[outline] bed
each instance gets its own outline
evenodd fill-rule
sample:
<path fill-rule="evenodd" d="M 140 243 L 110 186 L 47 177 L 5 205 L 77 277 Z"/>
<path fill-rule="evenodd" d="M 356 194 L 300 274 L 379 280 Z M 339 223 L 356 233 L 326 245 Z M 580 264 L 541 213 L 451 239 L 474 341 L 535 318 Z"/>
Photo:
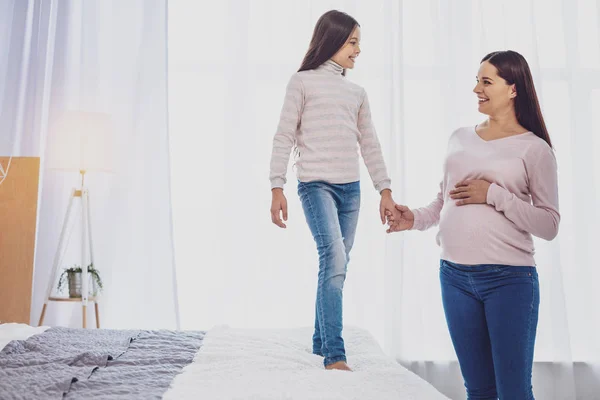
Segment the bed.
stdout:
<path fill-rule="evenodd" d="M 220 326 L 207 331 L 125 330 L 91 330 L 56 327 L 36 328 L 21 324 L 0 324 L 0 399 L 95 399 L 104 400 L 163 399 L 167 400 L 202 399 L 218 400 L 247 399 L 275 400 L 374 399 L 436 400 L 447 399 L 432 386 L 385 355 L 368 331 L 352 327 L 345 328 L 346 347 L 354 372 L 327 371 L 322 368 L 322 358 L 310 353 L 311 330 L 307 328 L 274 330 L 242 329 Z"/>

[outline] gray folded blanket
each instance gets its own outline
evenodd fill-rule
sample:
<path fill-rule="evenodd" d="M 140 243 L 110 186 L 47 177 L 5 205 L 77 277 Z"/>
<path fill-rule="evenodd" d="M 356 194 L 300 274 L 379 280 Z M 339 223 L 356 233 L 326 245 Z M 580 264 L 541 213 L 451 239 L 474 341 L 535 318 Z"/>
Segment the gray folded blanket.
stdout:
<path fill-rule="evenodd" d="M 90 330 L 55 327 L 23 341 L 11 341 L 0 353 L 0 400 L 71 399 L 142 399 L 160 398 L 176 374 L 191 361 L 201 344 L 204 332 L 147 331 L 135 330 Z"/>

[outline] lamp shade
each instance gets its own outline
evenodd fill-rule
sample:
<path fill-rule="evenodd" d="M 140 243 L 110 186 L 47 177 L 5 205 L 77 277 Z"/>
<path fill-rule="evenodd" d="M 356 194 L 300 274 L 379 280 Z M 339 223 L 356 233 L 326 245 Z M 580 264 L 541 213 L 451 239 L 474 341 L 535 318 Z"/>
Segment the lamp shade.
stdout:
<path fill-rule="evenodd" d="M 104 113 L 81 111 L 67 111 L 59 117 L 49 130 L 45 165 L 46 169 L 65 170 L 73 171 L 73 170 L 114 172 L 114 146 L 114 129 L 110 115 Z"/>

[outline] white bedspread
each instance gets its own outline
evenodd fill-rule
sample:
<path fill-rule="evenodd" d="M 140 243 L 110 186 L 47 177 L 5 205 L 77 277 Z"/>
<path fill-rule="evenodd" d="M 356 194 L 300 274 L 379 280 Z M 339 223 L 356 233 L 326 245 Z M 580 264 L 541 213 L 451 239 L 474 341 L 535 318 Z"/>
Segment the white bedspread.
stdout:
<path fill-rule="evenodd" d="M 312 330 L 308 328 L 283 330 L 257 330 L 217 327 L 208 332 L 200 349 L 193 360 L 173 381 L 162 399 L 169 400 L 202 399 L 221 400 L 276 400 L 351 400 L 355 399 L 368 400 L 428 400 L 447 399 L 428 383 L 385 355 L 380 347 L 368 332 L 355 328 L 345 328 L 344 335 L 348 360 L 353 372 L 324 370 L 321 357 L 311 354 L 311 341 Z"/>
<path fill-rule="evenodd" d="M 7 323 L 5 324 L 0 324 L 0 352 L 11 340 L 24 340 L 28 338 L 33 335 L 41 333 L 48 329 L 50 327 L 33 327 L 25 324 L 15 323 Z"/>

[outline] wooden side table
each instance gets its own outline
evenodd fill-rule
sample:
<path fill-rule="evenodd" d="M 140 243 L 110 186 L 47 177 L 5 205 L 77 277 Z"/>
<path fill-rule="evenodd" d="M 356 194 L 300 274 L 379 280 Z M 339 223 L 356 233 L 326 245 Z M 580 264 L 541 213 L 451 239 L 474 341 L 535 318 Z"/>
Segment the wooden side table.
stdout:
<path fill-rule="evenodd" d="M 47 305 L 49 301 L 60 302 L 77 302 L 81 303 L 82 300 L 81 297 L 73 297 L 75 298 L 67 297 L 49 297 L 46 303 L 44 303 L 38 326 L 42 326 L 45 316 Z M 88 296 L 88 301 L 94 302 L 94 310 L 95 314 L 96 328 L 100 329 L 100 324 L 99 309 L 98 304 L 97 297 L 93 296 Z M 84 329 L 87 328 L 87 320 L 86 311 L 85 308 L 82 317 L 82 326 Z"/>

